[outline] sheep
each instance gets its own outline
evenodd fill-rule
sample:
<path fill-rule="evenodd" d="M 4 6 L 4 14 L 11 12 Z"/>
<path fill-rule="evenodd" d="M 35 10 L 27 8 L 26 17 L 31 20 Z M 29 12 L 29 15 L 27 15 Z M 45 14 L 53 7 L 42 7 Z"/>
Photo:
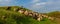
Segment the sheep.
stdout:
<path fill-rule="evenodd" d="M 10 10 L 12 8 L 10 7 L 9 7 L 5 10 Z"/>
<path fill-rule="evenodd" d="M 18 8 L 14 8 L 13 11 L 16 11 L 17 9 Z"/>
<path fill-rule="evenodd" d="M 6 19 L 7 17 L 6 16 L 2 16 L 2 20 Z"/>
<path fill-rule="evenodd" d="M 24 13 L 24 9 L 23 11 L 22 9 L 18 11 L 19 13 L 23 14 Z"/>
<path fill-rule="evenodd" d="M 28 15 L 28 11 L 27 10 L 23 13 L 26 15 Z"/>
<path fill-rule="evenodd" d="M 29 14 L 29 16 L 32 16 L 32 14 Z"/>
<path fill-rule="evenodd" d="M 49 20 L 54 20 L 56 18 L 52 17 L 48 17 Z"/>
<path fill-rule="evenodd" d="M 17 8 L 16 11 L 23 10 L 22 8 Z"/>
<path fill-rule="evenodd" d="M 46 15 L 42 15 L 42 17 L 47 18 L 49 17 Z"/>
<path fill-rule="evenodd" d="M 42 20 L 42 16 L 40 17 L 38 17 L 37 20 L 40 21 Z"/>
<path fill-rule="evenodd" d="M 29 16 L 33 16 L 33 12 L 31 11 L 29 11 L 28 14 Z"/>
<path fill-rule="evenodd" d="M 42 15 L 38 13 L 37 18 L 38 21 L 41 21 L 43 19 Z"/>
<path fill-rule="evenodd" d="M 40 20 L 39 16 L 38 18 L 38 13 L 36 13 L 34 12 L 32 17 L 37 20 Z"/>

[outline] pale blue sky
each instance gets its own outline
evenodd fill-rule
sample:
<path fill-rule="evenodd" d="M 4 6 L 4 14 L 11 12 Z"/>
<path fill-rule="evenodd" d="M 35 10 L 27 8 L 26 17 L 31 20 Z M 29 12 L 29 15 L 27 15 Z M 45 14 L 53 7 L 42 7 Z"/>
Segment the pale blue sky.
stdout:
<path fill-rule="evenodd" d="M 31 10 L 44 13 L 54 11 L 60 11 L 60 0 L 0 0 L 0 6 L 23 6 Z"/>

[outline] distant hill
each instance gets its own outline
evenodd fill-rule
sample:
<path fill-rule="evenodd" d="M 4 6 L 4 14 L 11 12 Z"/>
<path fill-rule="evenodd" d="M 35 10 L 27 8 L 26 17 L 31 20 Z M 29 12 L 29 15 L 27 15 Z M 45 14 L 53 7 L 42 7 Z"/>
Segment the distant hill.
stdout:
<path fill-rule="evenodd" d="M 48 16 L 57 17 L 55 18 L 60 18 L 60 11 L 55 11 L 53 12 L 47 13 Z"/>

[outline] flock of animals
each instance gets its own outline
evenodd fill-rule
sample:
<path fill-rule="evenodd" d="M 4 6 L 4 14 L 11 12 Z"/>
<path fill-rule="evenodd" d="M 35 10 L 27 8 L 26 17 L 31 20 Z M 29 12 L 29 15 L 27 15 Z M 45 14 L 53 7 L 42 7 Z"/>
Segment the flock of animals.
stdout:
<path fill-rule="evenodd" d="M 25 10 L 22 8 L 20 8 L 16 9 L 15 7 L 14 11 L 16 11 L 22 14 L 31 16 L 33 18 L 39 21 L 43 20 L 43 18 L 47 18 L 51 20 L 55 20 L 54 19 L 53 17 L 48 17 L 50 16 L 45 15 L 35 12 L 34 12 L 30 10 Z M 8 7 L 7 10 L 8 10 L 12 7 Z"/>

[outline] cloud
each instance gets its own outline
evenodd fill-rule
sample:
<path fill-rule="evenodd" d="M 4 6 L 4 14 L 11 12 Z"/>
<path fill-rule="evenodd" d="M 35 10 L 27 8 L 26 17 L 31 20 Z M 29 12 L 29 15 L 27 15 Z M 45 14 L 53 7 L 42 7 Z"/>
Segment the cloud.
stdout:
<path fill-rule="evenodd" d="M 42 0 L 32 0 L 31 5 L 32 3 L 31 8 L 35 9 L 36 8 L 41 8 L 45 6 L 46 2 L 39 2 Z"/>
<path fill-rule="evenodd" d="M 32 0 L 32 2 L 31 3 L 32 5 L 31 5 L 32 8 L 41 8 L 45 6 L 53 7 L 54 6 L 54 7 L 60 5 L 60 0 L 46 0 L 46 2 L 40 2 L 41 0 Z M 54 5 L 52 6 L 52 5 Z"/>
<path fill-rule="evenodd" d="M 31 4 L 32 3 L 36 3 L 40 1 L 41 0 L 32 0 Z"/>
<path fill-rule="evenodd" d="M 43 12 L 45 11 L 46 12 L 56 11 L 59 11 L 60 9 L 60 0 L 47 0 L 46 5 L 46 7 L 44 11 L 42 8 Z"/>
<path fill-rule="evenodd" d="M 11 0 L 0 0 L 0 6 L 3 5 L 8 5 L 9 4 Z"/>
<path fill-rule="evenodd" d="M 47 2 L 47 6 L 50 8 L 56 8 L 60 6 L 60 0 L 55 0 L 57 1 L 54 0 L 49 1 Z"/>
<path fill-rule="evenodd" d="M 18 0 L 0 0 L 0 6 L 15 6 L 20 3 L 19 1 L 21 0 L 16 1 Z"/>
<path fill-rule="evenodd" d="M 46 3 L 47 2 L 43 2 L 41 3 L 37 3 L 34 5 L 45 5 Z"/>
<path fill-rule="evenodd" d="M 0 3 L 9 2 L 11 1 L 9 0 L 0 0 Z"/>
<path fill-rule="evenodd" d="M 41 12 L 45 12 L 43 13 L 48 12 L 55 11 L 59 11 L 60 9 L 60 0 L 46 0 L 46 2 L 42 2 L 41 0 L 35 1 L 33 0 L 32 2 L 31 9 L 35 11 Z"/>
<path fill-rule="evenodd" d="M 37 3 L 32 5 L 33 8 L 38 8 L 45 7 L 43 6 L 47 3 L 43 2 L 41 3 Z"/>

